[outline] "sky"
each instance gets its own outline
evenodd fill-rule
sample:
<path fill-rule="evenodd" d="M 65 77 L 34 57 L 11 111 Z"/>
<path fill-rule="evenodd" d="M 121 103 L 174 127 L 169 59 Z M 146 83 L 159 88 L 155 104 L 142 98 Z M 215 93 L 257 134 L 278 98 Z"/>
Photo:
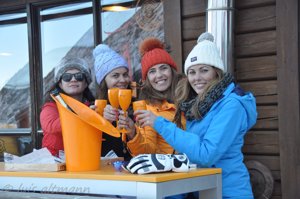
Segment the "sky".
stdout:
<path fill-rule="evenodd" d="M 6 82 L 23 66 L 28 62 L 28 45 L 27 38 L 26 25 L 24 24 L 22 25 L 16 25 L 12 26 L 0 27 L 0 66 L 1 70 L 0 81 L 0 90 Z"/>

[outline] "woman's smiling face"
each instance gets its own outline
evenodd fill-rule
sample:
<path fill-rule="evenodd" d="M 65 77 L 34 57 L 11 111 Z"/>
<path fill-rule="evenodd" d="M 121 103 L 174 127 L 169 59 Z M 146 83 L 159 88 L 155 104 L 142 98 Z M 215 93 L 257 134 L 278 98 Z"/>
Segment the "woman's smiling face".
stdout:
<path fill-rule="evenodd" d="M 130 78 L 128 73 L 128 69 L 124 67 L 120 67 L 115 69 L 108 74 L 106 75 L 105 79 L 107 86 L 108 89 L 113 88 L 117 88 L 126 89 L 130 83 Z"/>
<path fill-rule="evenodd" d="M 166 91 L 171 85 L 172 81 L 172 71 L 171 67 L 167 64 L 156 64 L 149 69 L 147 73 L 147 77 L 152 87 L 156 90 L 162 92 Z"/>
<path fill-rule="evenodd" d="M 217 73 L 214 67 L 207 65 L 199 64 L 197 65 L 192 66 L 188 69 L 187 74 L 188 80 L 190 84 L 193 89 L 198 95 L 203 93 L 207 86 L 211 82 L 217 78 Z"/>
<path fill-rule="evenodd" d="M 70 81 L 65 81 L 62 79 L 60 80 L 59 85 L 62 90 L 67 94 L 70 96 L 76 96 L 81 95 L 88 85 L 86 81 L 86 78 L 83 79 L 83 81 L 78 81 L 73 75 Z M 65 73 L 74 74 L 81 72 L 80 70 L 73 68 L 75 69 L 70 69 L 65 72 Z"/>

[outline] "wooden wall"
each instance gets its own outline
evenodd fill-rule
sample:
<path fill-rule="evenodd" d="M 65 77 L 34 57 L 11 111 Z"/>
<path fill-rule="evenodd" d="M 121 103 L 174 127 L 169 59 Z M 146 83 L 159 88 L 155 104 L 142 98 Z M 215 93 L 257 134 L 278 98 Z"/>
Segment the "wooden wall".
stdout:
<path fill-rule="evenodd" d="M 278 127 L 278 96 L 277 89 L 278 85 L 277 78 L 277 66 L 276 62 L 277 58 L 276 47 L 276 0 L 261 0 L 241 1 L 236 1 L 235 26 L 235 76 L 237 80 L 244 89 L 252 91 L 255 96 L 257 101 L 258 119 L 256 124 L 247 135 L 245 141 L 245 145 L 243 149 L 245 156 L 245 161 L 252 160 L 258 161 L 267 167 L 271 172 L 274 182 L 274 186 L 272 195 L 272 199 L 277 199 L 281 198 L 281 186 L 280 163 Z"/>
<path fill-rule="evenodd" d="M 182 8 L 181 12 L 182 22 L 182 37 L 183 59 L 183 63 L 191 50 L 196 44 L 198 38 L 201 33 L 205 31 L 206 26 L 205 9 L 205 1 L 193 0 L 181 0 L 181 4 Z"/>
<path fill-rule="evenodd" d="M 246 137 L 243 152 L 245 156 L 245 162 L 252 160 L 258 161 L 270 171 L 274 181 L 274 187 L 271 199 L 281 199 L 280 155 L 279 150 L 278 125 L 278 97 L 277 92 L 276 37 L 276 0 L 235 0 L 235 34 L 234 41 L 235 39 L 234 53 L 235 59 L 234 74 L 237 81 L 244 89 L 253 92 L 257 101 L 258 119 L 256 124 L 251 130 Z M 181 12 L 182 20 L 182 54 L 183 62 L 192 48 L 196 43 L 198 36 L 205 31 L 206 25 L 206 8 L 205 1 L 191 0 L 182 0 L 181 3 L 182 8 Z M 263 187 L 255 187 L 255 192 L 260 192 Z"/>
<path fill-rule="evenodd" d="M 277 65 L 278 97 L 278 110 L 279 120 L 278 124 L 279 128 L 280 162 L 281 183 L 282 197 L 283 199 L 300 198 L 300 151 L 300 91 L 300 78 L 299 65 L 300 27 L 300 19 L 299 15 L 300 5 L 299 0 L 276 0 L 276 15 L 277 59 Z"/>

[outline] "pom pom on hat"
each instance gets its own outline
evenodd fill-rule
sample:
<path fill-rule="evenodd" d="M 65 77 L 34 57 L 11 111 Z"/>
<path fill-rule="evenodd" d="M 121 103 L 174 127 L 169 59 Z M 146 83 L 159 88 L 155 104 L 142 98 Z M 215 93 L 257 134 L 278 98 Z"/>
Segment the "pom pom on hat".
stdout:
<path fill-rule="evenodd" d="M 203 32 L 205 33 L 202 33 L 199 37 L 197 41 L 197 43 L 207 40 L 213 42 L 214 42 L 214 38 L 213 35 L 207 32 Z"/>
<path fill-rule="evenodd" d="M 91 75 L 91 73 L 87 63 L 84 59 L 75 57 L 73 58 L 63 58 L 60 62 L 55 68 L 55 72 L 54 79 L 55 83 L 59 82 L 60 80 L 62 75 L 67 71 L 71 69 L 77 69 L 84 73 L 86 77 L 87 84 L 90 84 L 92 80 Z"/>
<path fill-rule="evenodd" d="M 122 67 L 124 67 L 128 69 L 128 64 L 126 60 L 119 54 L 104 44 L 100 44 L 93 50 L 94 62 L 94 67 L 96 79 L 97 83 L 100 84 L 107 74 L 114 70 L 115 69 Z"/>
<path fill-rule="evenodd" d="M 185 74 L 187 74 L 188 68 L 195 65 L 202 64 L 209 65 L 220 69 L 224 72 L 224 64 L 219 53 L 219 51 L 215 43 L 214 42 L 214 38 L 212 34 L 207 32 L 205 32 L 200 35 L 197 41 L 197 44 L 192 50 L 189 54 L 185 62 L 184 67 Z"/>
<path fill-rule="evenodd" d="M 159 40 L 155 38 L 149 38 L 147 39 L 146 39 L 141 43 L 139 47 L 139 51 L 142 57 L 143 55 L 144 57 L 144 54 L 156 48 L 163 49 L 164 49 L 164 44 Z"/>
<path fill-rule="evenodd" d="M 148 70 L 153 66 L 157 64 L 167 64 L 169 65 L 177 71 L 177 67 L 176 64 L 168 52 L 164 49 L 164 45 L 161 41 L 156 38 L 151 37 L 146 39 L 140 44 L 139 49 L 140 54 L 142 57 L 141 61 L 142 69 L 142 79 L 145 80 L 147 75 Z"/>

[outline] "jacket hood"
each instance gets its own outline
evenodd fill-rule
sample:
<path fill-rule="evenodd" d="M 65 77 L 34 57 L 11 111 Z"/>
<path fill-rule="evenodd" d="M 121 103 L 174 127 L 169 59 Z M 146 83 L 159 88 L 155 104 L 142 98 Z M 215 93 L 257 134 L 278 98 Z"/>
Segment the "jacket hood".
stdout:
<path fill-rule="evenodd" d="M 233 96 L 237 99 L 238 99 L 243 106 L 246 112 L 247 116 L 247 123 L 248 125 L 247 130 L 248 130 L 254 126 L 257 120 L 257 117 L 256 100 L 252 93 L 250 92 L 245 92 L 237 85 L 236 85 L 233 91 L 233 92 L 237 94 Z"/>
<path fill-rule="evenodd" d="M 247 115 L 247 130 L 254 126 L 257 120 L 257 119 L 256 100 L 252 93 L 243 91 L 243 90 L 239 85 L 235 85 L 234 83 L 230 84 L 228 88 L 224 93 L 225 97 L 227 95 L 236 99 L 241 103 L 245 110 Z"/>

